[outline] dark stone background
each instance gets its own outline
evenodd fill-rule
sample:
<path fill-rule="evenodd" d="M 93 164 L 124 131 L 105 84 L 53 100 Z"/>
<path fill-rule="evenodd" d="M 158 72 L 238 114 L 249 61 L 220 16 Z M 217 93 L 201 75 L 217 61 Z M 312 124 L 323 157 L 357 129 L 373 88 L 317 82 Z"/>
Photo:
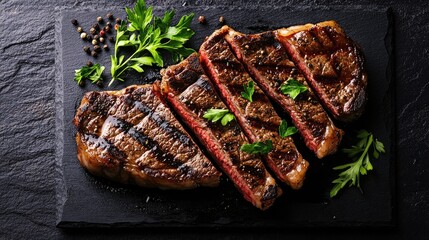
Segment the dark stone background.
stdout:
<path fill-rule="evenodd" d="M 152 239 L 190 238 L 237 239 L 272 238 L 283 239 L 287 237 L 302 238 L 312 237 L 318 239 L 324 236 L 329 239 L 360 238 L 425 239 L 429 231 L 429 139 L 428 135 L 429 99 L 429 5 L 426 0 L 416 1 L 384 1 L 382 6 L 392 6 L 395 22 L 396 99 L 397 125 L 397 227 L 380 229 L 306 229 L 254 231 L 246 229 L 229 230 L 209 229 L 164 229 L 142 230 L 128 229 L 119 230 L 103 229 L 71 230 L 66 231 L 55 228 L 57 207 L 56 192 L 57 184 L 56 180 L 61 173 L 57 171 L 55 156 L 56 141 L 55 136 L 55 23 L 60 8 L 99 8 L 117 6 L 131 6 L 134 1 L 117 0 L 91 1 L 52 0 L 48 1 L 38 0 L 0 0 L 0 239 L 51 239 L 74 238 L 106 239 L 122 237 Z M 333 1 L 300 0 L 284 1 L 279 0 L 253 1 L 201 0 L 188 0 L 186 5 L 283 5 L 298 6 L 343 5 L 357 4 L 370 7 L 374 1 L 339 0 Z M 155 5 L 182 6 L 186 1 L 162 0 L 146 2 Z"/>

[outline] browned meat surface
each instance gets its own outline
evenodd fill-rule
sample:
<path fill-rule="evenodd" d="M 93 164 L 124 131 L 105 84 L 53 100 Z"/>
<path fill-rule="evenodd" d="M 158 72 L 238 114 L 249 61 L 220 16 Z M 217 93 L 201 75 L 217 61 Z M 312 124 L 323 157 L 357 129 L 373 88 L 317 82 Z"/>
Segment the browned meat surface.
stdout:
<path fill-rule="evenodd" d="M 131 86 L 119 91 L 99 92 L 88 92 L 83 98 L 75 116 L 74 121 L 78 131 L 76 137 L 78 152 L 78 158 L 82 166 L 95 175 L 107 178 L 111 180 L 123 183 L 134 183 L 141 186 L 150 187 L 156 187 L 164 189 L 187 189 L 202 186 L 218 186 L 220 174 L 201 151 L 168 109 L 153 92 L 151 84 L 141 86 Z"/>
<path fill-rule="evenodd" d="M 296 68 L 294 64 L 288 57 L 285 48 L 276 41 L 273 32 L 268 32 L 252 35 L 246 35 L 235 31 L 229 27 L 226 39 L 237 57 L 241 61 L 253 78 L 269 97 L 279 104 L 289 115 L 301 134 L 308 148 L 315 152 L 317 157 L 321 158 L 336 151 L 341 139 L 343 132 L 335 126 L 312 91 L 308 86 L 304 77 Z M 294 99 L 282 93 L 279 87 L 290 79 L 294 79 L 307 86 L 308 90 L 300 94 Z"/>
<path fill-rule="evenodd" d="M 243 66 L 234 55 L 224 37 L 228 32 L 228 28 L 224 27 L 211 35 L 202 45 L 200 49 L 200 59 L 205 71 L 217 89 L 221 97 L 232 113 L 233 112 L 244 132 L 251 142 L 261 142 L 269 140 L 273 141 L 273 150 L 264 157 L 268 165 L 280 180 L 297 189 L 302 186 L 309 163 L 303 159 L 301 154 L 297 150 L 291 137 L 281 138 L 278 133 L 278 129 L 281 122 L 281 118 L 277 114 L 268 99 L 259 87 L 255 85 L 252 103 L 241 96 L 243 90 L 243 86 L 251 81 L 253 81 Z"/>
<path fill-rule="evenodd" d="M 247 200 L 257 207 L 263 209 L 270 207 L 274 201 L 282 192 L 274 180 L 265 168 L 259 156 L 249 154 L 240 151 L 240 146 L 249 143 L 235 120 L 222 127 L 220 122 L 213 123 L 202 117 L 207 110 L 212 108 L 221 109 L 226 109 L 225 105 L 220 99 L 200 67 L 197 54 L 193 54 L 185 60 L 178 64 L 170 67 L 162 73 L 163 77 L 161 85 L 161 88 L 169 104 L 180 117 L 183 121 L 194 133 L 220 167 L 228 176 Z"/>
<path fill-rule="evenodd" d="M 335 21 L 327 21 L 315 25 L 311 24 L 276 30 L 276 36 L 279 41 L 286 49 L 290 56 L 297 66 L 304 74 L 310 84 L 327 109 L 329 110 L 336 119 L 344 121 L 351 121 L 359 117 L 363 112 L 367 98 L 366 88 L 367 86 L 367 76 L 364 69 L 364 57 L 357 44 L 347 37 L 341 27 Z"/>

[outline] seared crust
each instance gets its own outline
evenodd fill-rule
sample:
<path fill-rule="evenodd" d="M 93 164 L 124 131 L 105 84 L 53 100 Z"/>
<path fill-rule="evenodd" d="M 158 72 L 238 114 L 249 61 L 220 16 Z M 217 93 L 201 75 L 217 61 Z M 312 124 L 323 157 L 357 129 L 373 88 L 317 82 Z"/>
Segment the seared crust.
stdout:
<path fill-rule="evenodd" d="M 158 187 L 164 189 L 186 189 L 201 186 L 218 186 L 220 174 L 199 149 L 183 128 L 152 90 L 152 85 L 143 85 L 141 86 L 131 86 L 119 91 L 89 92 L 84 97 L 73 121 L 78 130 L 76 137 L 78 149 L 78 158 L 82 166 L 95 175 L 126 184 L 131 182 L 144 187 Z"/>
<path fill-rule="evenodd" d="M 223 27 L 228 29 L 228 33 L 225 37 L 238 59 L 241 61 L 253 78 L 269 97 L 280 105 L 290 116 L 295 125 L 301 133 L 308 148 L 316 154 L 318 158 L 322 158 L 329 154 L 335 153 L 339 144 L 340 144 L 343 131 L 335 126 L 311 89 L 307 84 L 303 75 L 296 69 L 295 65 L 289 58 L 284 47 L 279 44 L 276 40 L 273 32 L 265 32 L 260 34 L 246 35 L 235 31 L 228 27 Z M 294 99 L 282 93 L 280 90 L 281 85 L 291 78 L 296 80 L 308 87 L 308 91 L 302 93 Z"/>
<path fill-rule="evenodd" d="M 309 24 L 282 29 L 275 31 L 278 40 L 284 46 L 295 63 L 303 73 L 325 106 L 332 114 L 337 119 L 343 121 L 351 121 L 357 119 L 363 112 L 367 99 L 367 77 L 364 66 L 364 57 L 359 47 L 354 41 L 347 37 L 341 27 L 334 21 L 326 21 L 314 25 Z"/>
<path fill-rule="evenodd" d="M 200 62 L 213 84 L 217 88 L 220 95 L 230 110 L 236 116 L 237 120 L 248 138 L 252 142 L 259 142 L 269 140 L 273 141 L 273 150 L 268 154 L 264 156 L 265 161 L 278 178 L 295 189 L 299 189 L 302 185 L 309 164 L 297 150 L 291 137 L 281 138 L 278 133 L 278 129 L 281 122 L 281 118 L 277 114 L 269 100 L 260 88 L 255 84 L 252 103 L 242 97 L 243 86 L 253 80 L 246 71 L 243 66 L 234 55 L 225 39 L 229 29 L 226 26 L 214 32 L 200 47 Z"/>
<path fill-rule="evenodd" d="M 259 157 L 254 155 L 248 154 L 240 151 L 240 146 L 249 143 L 237 124 L 234 120 L 223 127 L 220 123 L 213 123 L 203 118 L 203 115 L 209 108 L 226 109 L 225 105 L 217 95 L 212 85 L 203 73 L 198 61 L 198 56 L 194 54 L 178 64 L 170 67 L 163 72 L 163 79 L 161 85 L 161 89 L 169 104 L 195 134 L 221 168 L 228 176 L 247 200 L 260 209 L 266 209 L 271 206 L 276 198 L 281 195 L 282 191 L 277 185 L 275 181 L 267 171 Z"/>

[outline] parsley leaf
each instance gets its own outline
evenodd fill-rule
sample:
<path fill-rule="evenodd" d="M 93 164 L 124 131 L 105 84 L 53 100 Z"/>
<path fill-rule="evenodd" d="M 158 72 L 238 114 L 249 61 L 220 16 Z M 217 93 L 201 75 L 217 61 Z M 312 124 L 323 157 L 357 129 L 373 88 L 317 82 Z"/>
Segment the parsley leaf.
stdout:
<path fill-rule="evenodd" d="M 203 118 L 205 118 L 212 121 L 212 122 L 216 122 L 221 119 L 221 123 L 224 127 L 225 126 L 231 121 L 235 119 L 235 116 L 227 110 L 225 109 L 208 109 L 203 116 Z"/>
<path fill-rule="evenodd" d="M 252 95 L 253 97 L 254 89 L 254 83 L 255 82 L 251 81 L 248 83 L 243 85 L 244 89 L 244 92 L 241 92 L 241 96 L 246 99 L 250 102 L 253 102 Z"/>
<path fill-rule="evenodd" d="M 279 128 L 279 135 L 283 138 L 290 136 L 298 132 L 298 129 L 295 127 L 294 126 L 288 127 L 287 121 L 286 120 L 282 120 L 280 125 Z"/>
<path fill-rule="evenodd" d="M 354 162 L 338 166 L 332 169 L 337 170 L 343 170 L 339 175 L 339 177 L 333 181 L 334 185 L 330 192 L 330 198 L 336 196 L 340 189 L 346 186 L 347 183 L 349 183 L 349 187 L 356 186 L 360 189 L 360 175 L 366 175 L 368 171 L 373 170 L 373 167 L 370 161 L 369 151 L 372 146 L 373 150 L 373 157 L 377 159 L 381 153 L 385 153 L 384 144 L 374 138 L 373 134 L 366 131 L 367 130 L 362 130 L 358 132 L 357 138 L 359 139 L 358 143 L 350 148 L 343 149 L 343 152 L 347 154 L 348 157 L 354 160 Z"/>
<path fill-rule="evenodd" d="M 257 153 L 263 154 L 267 154 L 273 149 L 273 145 L 271 140 L 267 140 L 264 142 L 257 142 L 250 144 L 243 144 L 240 149 L 242 151 L 252 154 L 259 154 Z"/>
<path fill-rule="evenodd" d="M 291 78 L 292 79 L 288 79 L 285 83 L 281 85 L 280 89 L 283 94 L 288 95 L 293 99 L 295 99 L 299 94 L 304 92 L 308 90 L 308 88 L 303 84 L 296 80 Z"/>
<path fill-rule="evenodd" d="M 100 66 L 100 64 L 95 64 L 91 66 L 83 66 L 82 68 L 75 70 L 75 75 L 74 79 L 80 86 L 82 82 L 82 81 L 86 79 L 90 80 L 93 83 L 98 83 L 98 82 L 103 80 L 101 76 L 105 68 L 104 66 Z"/>
<path fill-rule="evenodd" d="M 184 47 L 184 44 L 194 35 L 194 31 L 189 28 L 191 22 L 195 14 L 183 15 L 176 25 L 171 26 L 172 19 L 174 15 L 174 10 L 167 11 L 162 18 L 157 17 L 153 15 L 153 7 L 147 7 L 144 0 L 138 0 L 133 9 L 126 8 L 128 22 L 123 21 L 117 30 L 114 51 L 114 55 L 111 55 L 111 71 L 112 79 L 109 86 L 116 80 L 124 81 L 120 76 L 127 70 L 132 69 L 138 72 L 144 72 L 143 66 L 155 66 L 163 67 L 164 62 L 159 51 L 162 49 L 170 53 L 172 59 L 176 62 L 193 53 L 193 49 Z M 126 47 L 134 50 L 129 57 L 125 58 L 125 55 L 119 55 L 119 51 Z"/>

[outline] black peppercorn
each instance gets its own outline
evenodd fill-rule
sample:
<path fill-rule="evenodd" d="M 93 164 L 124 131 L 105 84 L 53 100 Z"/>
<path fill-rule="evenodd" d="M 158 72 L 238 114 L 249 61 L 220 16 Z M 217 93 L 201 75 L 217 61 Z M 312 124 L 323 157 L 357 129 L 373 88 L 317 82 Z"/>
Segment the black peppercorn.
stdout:
<path fill-rule="evenodd" d="M 102 23 L 103 21 L 103 19 L 100 15 L 98 18 L 97 16 L 97 21 L 98 23 Z"/>
<path fill-rule="evenodd" d="M 101 49 L 99 45 L 95 45 L 94 48 L 95 53 L 96 52 L 100 52 L 101 50 Z"/>
<path fill-rule="evenodd" d="M 112 27 L 112 26 L 111 22 L 107 22 L 106 25 L 107 26 Z"/>
<path fill-rule="evenodd" d="M 100 87 L 103 85 L 102 81 L 100 80 L 95 83 Z"/>
<path fill-rule="evenodd" d="M 96 23 L 92 25 L 92 29 L 93 28 L 98 31 L 100 28 L 99 24 L 97 23 Z"/>
<path fill-rule="evenodd" d="M 91 35 L 87 35 L 87 40 L 89 41 L 93 40 L 92 39 Z"/>
<path fill-rule="evenodd" d="M 203 17 L 202 15 L 198 17 L 198 22 L 202 24 L 205 24 L 206 23 L 206 19 L 204 15 Z"/>
<path fill-rule="evenodd" d="M 96 56 L 97 58 L 97 52 L 96 51 L 92 51 L 91 54 L 91 56 L 95 58 Z"/>
<path fill-rule="evenodd" d="M 84 52 L 85 52 L 89 54 L 90 52 L 90 47 L 88 46 L 86 46 L 83 48 Z"/>
<path fill-rule="evenodd" d="M 113 43 L 115 40 L 113 39 L 115 38 L 111 36 L 111 37 L 108 38 L 109 41 Z"/>
<path fill-rule="evenodd" d="M 83 28 L 82 27 L 78 27 L 77 30 L 78 33 L 82 33 L 83 32 Z"/>
<path fill-rule="evenodd" d="M 77 84 L 81 87 L 83 87 L 85 84 L 85 82 L 83 81 L 81 81 Z"/>
<path fill-rule="evenodd" d="M 88 61 L 86 65 L 89 67 L 93 66 L 93 62 L 89 61 Z"/>
<path fill-rule="evenodd" d="M 77 26 L 78 25 L 78 21 L 76 19 L 72 19 L 71 22 L 74 26 Z"/>
<path fill-rule="evenodd" d="M 119 24 L 121 23 L 121 19 L 120 18 L 116 18 L 116 23 Z"/>
<path fill-rule="evenodd" d="M 97 31 L 96 29 L 92 27 L 91 29 L 90 27 L 90 32 L 93 36 L 94 35 L 98 32 Z"/>
<path fill-rule="evenodd" d="M 113 14 L 111 13 L 109 13 L 105 16 L 109 19 L 112 20 L 113 18 Z"/>
<path fill-rule="evenodd" d="M 96 40 L 100 39 L 99 38 L 99 35 L 95 35 L 92 37 Z"/>
<path fill-rule="evenodd" d="M 111 27 L 107 26 L 105 26 L 104 29 L 105 32 L 110 33 L 111 33 Z"/>
<path fill-rule="evenodd" d="M 104 50 L 107 51 L 109 50 L 109 48 L 107 44 L 106 43 L 103 47 Z"/>

